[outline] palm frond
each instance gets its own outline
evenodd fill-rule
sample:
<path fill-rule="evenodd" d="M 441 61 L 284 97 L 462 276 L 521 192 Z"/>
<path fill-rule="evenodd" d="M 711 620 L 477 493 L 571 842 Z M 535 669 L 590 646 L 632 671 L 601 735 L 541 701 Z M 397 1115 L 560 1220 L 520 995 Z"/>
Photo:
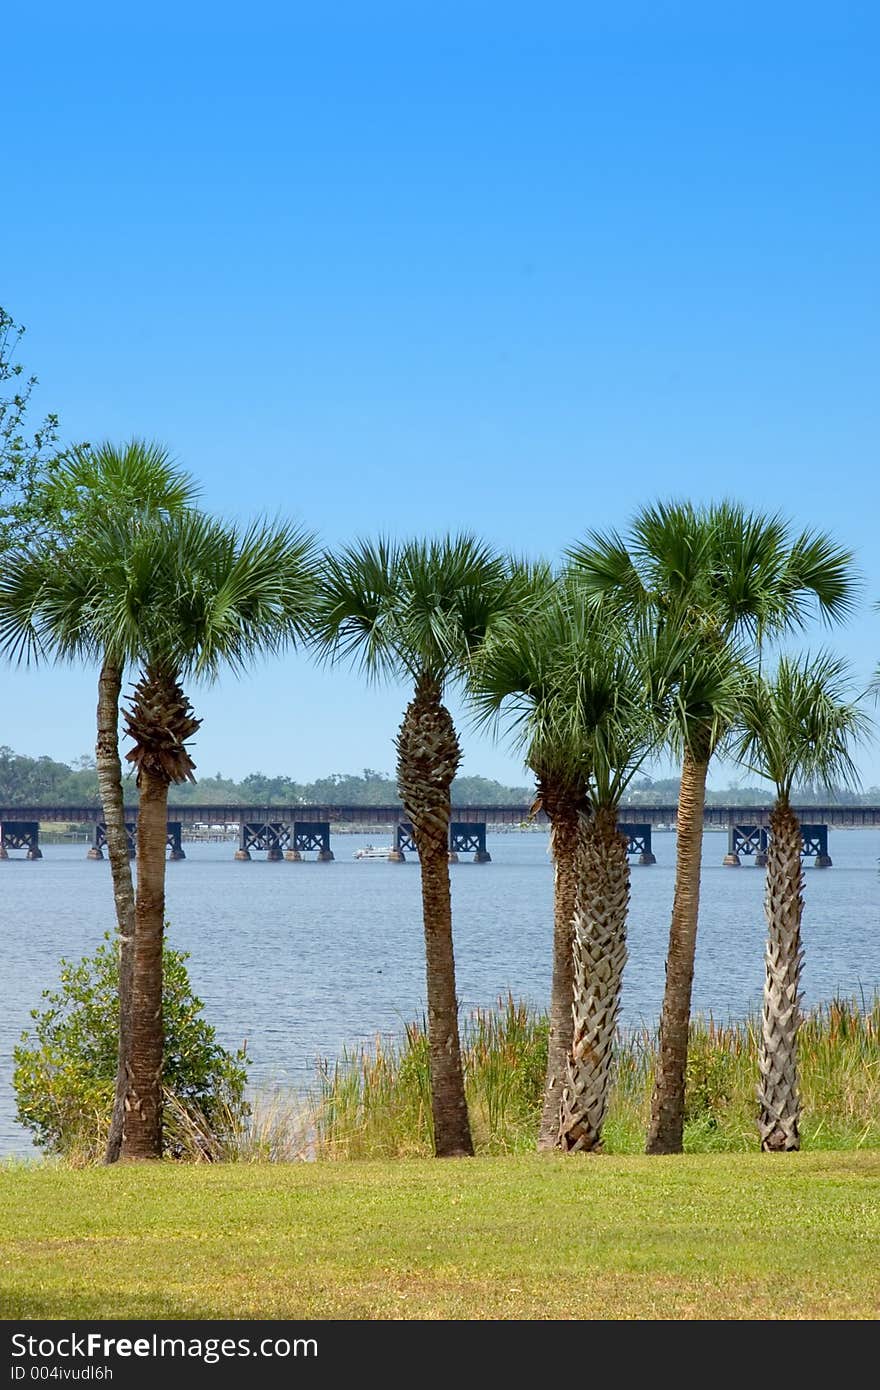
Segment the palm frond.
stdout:
<path fill-rule="evenodd" d="M 827 651 L 794 657 L 782 656 L 772 679 L 754 672 L 741 695 L 739 716 L 732 745 L 733 754 L 747 769 L 773 783 L 779 796 L 788 799 L 796 783 L 819 783 L 829 788 L 859 785 L 858 771 L 852 756 L 853 748 L 867 737 L 872 726 L 869 717 L 852 691 L 849 663 Z"/>

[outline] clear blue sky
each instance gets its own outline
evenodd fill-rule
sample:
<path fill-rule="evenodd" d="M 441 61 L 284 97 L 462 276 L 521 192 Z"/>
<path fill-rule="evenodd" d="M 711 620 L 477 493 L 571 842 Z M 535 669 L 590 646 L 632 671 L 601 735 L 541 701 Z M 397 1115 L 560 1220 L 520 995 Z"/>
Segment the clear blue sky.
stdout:
<path fill-rule="evenodd" d="M 6 6 L 1 22 L 4 161 L 0 226 L 0 302 L 29 327 L 23 357 L 41 378 L 40 406 L 59 410 L 67 438 L 158 436 L 201 479 L 206 505 L 228 516 L 293 513 L 331 543 L 383 529 L 399 535 L 466 526 L 507 548 L 553 556 L 589 528 L 623 524 L 639 504 L 661 496 L 734 497 L 829 529 L 856 549 L 867 583 L 859 617 L 833 639 L 865 681 L 880 656 L 880 508 L 878 354 L 880 239 L 878 51 L 880 12 L 874 4 L 455 4 L 251 4 Z M 202 774 L 277 771 L 305 779 L 333 770 L 393 767 L 392 739 L 404 701 L 400 690 L 364 692 L 354 679 L 293 657 L 195 696 L 204 721 L 195 752 Z M 93 747 L 93 673 L 5 673 L 1 740 L 23 752 L 71 758 Z M 520 781 L 518 761 L 485 740 L 466 735 L 466 770 Z M 866 781 L 880 784 L 877 746 L 862 758 Z"/>

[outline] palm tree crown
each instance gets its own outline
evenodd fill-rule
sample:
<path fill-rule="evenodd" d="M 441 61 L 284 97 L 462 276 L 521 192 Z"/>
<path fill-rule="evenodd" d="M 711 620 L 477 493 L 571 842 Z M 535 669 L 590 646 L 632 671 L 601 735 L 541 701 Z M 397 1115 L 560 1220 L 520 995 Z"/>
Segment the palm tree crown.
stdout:
<path fill-rule="evenodd" d="M 450 678 L 457 677 L 492 625 L 511 606 L 505 599 L 514 584 L 504 560 L 469 534 L 398 544 L 385 539 L 359 542 L 325 558 L 315 624 L 315 641 L 320 652 L 335 659 L 350 659 L 370 677 L 408 676 L 413 679 L 426 678 L 442 688 Z"/>
<path fill-rule="evenodd" d="M 857 785 L 859 777 L 852 755 L 853 744 L 867 736 L 871 722 L 866 712 L 850 696 L 849 665 L 842 659 L 826 652 L 795 657 L 781 656 L 772 679 L 754 672 L 741 697 L 738 726 L 733 742 L 735 757 L 749 769 L 773 783 L 779 797 L 788 802 L 797 783 L 817 781 L 830 787 Z"/>

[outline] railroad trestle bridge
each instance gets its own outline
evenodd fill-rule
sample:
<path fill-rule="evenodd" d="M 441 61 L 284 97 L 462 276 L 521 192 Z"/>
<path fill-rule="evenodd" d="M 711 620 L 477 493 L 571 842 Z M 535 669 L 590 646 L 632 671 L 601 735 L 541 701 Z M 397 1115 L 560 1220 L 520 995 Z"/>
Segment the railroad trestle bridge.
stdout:
<path fill-rule="evenodd" d="M 236 860 L 248 861 L 257 852 L 270 861 L 297 861 L 314 852 L 319 862 L 332 862 L 331 833 L 344 827 L 369 833 L 390 829 L 394 837 L 390 859 L 401 863 L 415 848 L 412 827 L 402 806 L 307 805 L 277 806 L 171 805 L 168 812 L 168 852 L 171 860 L 185 859 L 184 840 L 199 827 L 234 827 L 237 832 Z M 0 860 L 8 859 L 11 851 L 24 851 L 24 858 L 41 859 L 40 827 L 53 823 L 88 825 L 93 829 L 88 858 L 103 859 L 107 840 L 102 807 L 92 806 L 41 806 L 0 808 Z M 486 842 L 487 830 L 523 828 L 548 822 L 541 810 L 533 816 L 528 805 L 453 807 L 449 843 L 450 859 L 472 853 L 476 863 L 490 863 Z M 770 807 L 709 805 L 704 810 L 704 826 L 727 829 L 727 852 L 722 862 L 734 868 L 750 857 L 757 866 L 765 864 L 769 833 Z M 794 807 L 801 822 L 803 856 L 813 859 L 816 867 L 829 867 L 828 828 L 880 826 L 880 806 L 827 806 Z M 628 840 L 628 853 L 643 865 L 655 864 L 652 830 L 676 830 L 677 806 L 622 806 L 619 827 Z M 135 853 L 137 808 L 126 808 L 130 853 Z"/>

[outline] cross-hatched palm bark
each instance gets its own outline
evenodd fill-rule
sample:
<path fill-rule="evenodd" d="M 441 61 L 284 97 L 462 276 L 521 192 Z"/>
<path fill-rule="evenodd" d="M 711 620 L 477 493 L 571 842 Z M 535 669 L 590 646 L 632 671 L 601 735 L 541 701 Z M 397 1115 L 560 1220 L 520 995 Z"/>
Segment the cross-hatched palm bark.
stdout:
<path fill-rule="evenodd" d="M 163 1044 L 162 995 L 162 948 L 165 913 L 164 869 L 166 848 L 168 786 L 193 779 L 194 764 L 185 745 L 200 725 L 172 670 L 160 663 L 149 665 L 137 686 L 125 717 L 127 734 L 135 743 L 126 756 L 135 765 L 140 796 L 137 835 L 139 865 L 131 997 L 131 1039 L 126 1078 L 121 1159 L 150 1159 L 161 1155 L 162 1118 L 161 1113 Z"/>
<path fill-rule="evenodd" d="M 586 797 L 573 795 L 567 786 L 561 790 L 552 778 L 538 779 L 540 803 L 550 822 L 550 847 L 554 869 L 554 921 L 547 1068 L 537 1146 L 540 1151 L 554 1149 L 558 1144 L 563 1085 L 572 1044 L 573 1030 L 571 1001 L 574 989 L 574 957 L 573 938 L 577 893 L 577 853 L 580 817 L 587 811 Z"/>
<path fill-rule="evenodd" d="M 624 967 L 627 959 L 626 932 L 630 885 L 626 838 L 618 831 L 615 808 L 604 807 L 582 823 L 577 859 L 577 894 L 573 938 L 574 983 L 572 1011 L 572 1041 L 562 1096 L 558 1146 L 569 1152 L 588 1152 L 600 1147 L 609 1094 Z"/>
<path fill-rule="evenodd" d="M 438 1157 L 473 1155 L 461 1061 L 453 943 L 448 924 L 451 920 L 451 899 L 448 860 L 451 785 L 460 764 L 460 749 L 452 718 L 442 702 L 439 684 L 427 674 L 417 679 L 414 697 L 408 706 L 396 741 L 399 792 L 410 821 L 420 860 L 426 964 L 428 1027 L 432 1083 L 431 1092 L 435 1152 Z"/>
<path fill-rule="evenodd" d="M 768 930 L 766 947 L 760 1059 L 759 1108 L 758 1124 L 762 1149 L 769 1151 L 794 1151 L 800 1147 L 799 1130 L 800 1111 L 798 1053 L 798 1034 L 800 1023 L 800 978 L 802 962 L 801 927 L 803 908 L 802 836 L 798 816 L 784 800 L 778 800 L 771 812 L 765 886 L 765 912 Z"/>

